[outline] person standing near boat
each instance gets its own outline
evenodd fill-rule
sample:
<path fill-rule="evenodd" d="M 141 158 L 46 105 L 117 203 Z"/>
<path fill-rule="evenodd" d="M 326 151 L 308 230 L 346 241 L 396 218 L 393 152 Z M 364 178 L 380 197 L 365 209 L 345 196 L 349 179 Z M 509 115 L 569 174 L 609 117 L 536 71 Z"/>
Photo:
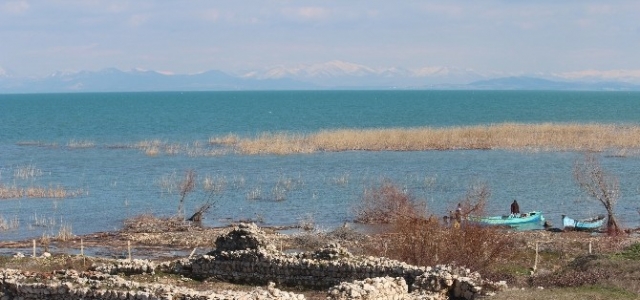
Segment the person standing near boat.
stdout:
<path fill-rule="evenodd" d="M 459 228 L 462 222 L 462 208 L 460 203 L 458 203 L 458 205 L 455 211 L 454 218 L 454 228 Z"/>
<path fill-rule="evenodd" d="M 518 202 L 514 199 L 513 203 L 511 204 L 511 208 L 510 208 L 512 217 L 513 216 L 519 216 L 520 214 L 520 210 Z"/>

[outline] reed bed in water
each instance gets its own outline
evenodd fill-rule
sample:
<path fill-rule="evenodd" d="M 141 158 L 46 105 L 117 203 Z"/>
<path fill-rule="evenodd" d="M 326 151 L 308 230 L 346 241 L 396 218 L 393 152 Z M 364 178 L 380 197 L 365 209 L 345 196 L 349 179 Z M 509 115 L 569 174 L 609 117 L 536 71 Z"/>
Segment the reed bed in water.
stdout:
<path fill-rule="evenodd" d="M 55 187 L 50 187 L 32 186 L 28 187 L 6 186 L 0 183 L 0 199 L 29 198 L 62 198 L 75 197 L 84 194 L 84 191 L 80 189 L 76 190 L 68 190 L 64 188 L 59 186 Z"/>
<path fill-rule="evenodd" d="M 581 124 L 557 124 L 551 123 L 531 124 L 503 123 L 499 124 L 459 127 L 437 128 L 426 127 L 416 128 L 366 129 L 349 129 L 327 130 L 309 134 L 266 133 L 254 138 L 241 138 L 234 136 L 209 139 L 218 143 L 231 141 L 238 152 L 245 154 L 278 154 L 309 153 L 319 151 L 345 151 L 354 150 L 377 151 L 411 151 L 473 149 L 543 150 L 586 151 L 601 151 L 609 149 L 640 149 L 640 125 Z"/>

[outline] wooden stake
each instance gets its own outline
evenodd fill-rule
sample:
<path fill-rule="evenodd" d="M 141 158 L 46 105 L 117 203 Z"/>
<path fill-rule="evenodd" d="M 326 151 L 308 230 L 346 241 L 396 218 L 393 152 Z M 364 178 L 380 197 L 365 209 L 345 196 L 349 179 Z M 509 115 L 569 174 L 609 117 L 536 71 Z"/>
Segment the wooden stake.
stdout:
<path fill-rule="evenodd" d="M 35 259 L 36 255 L 36 240 L 34 239 L 32 240 L 33 244 L 33 253 L 32 257 L 34 257 Z"/>
<path fill-rule="evenodd" d="M 196 251 L 197 247 L 194 247 L 193 251 L 190 253 L 189 258 L 193 258 L 192 257 Z"/>
<path fill-rule="evenodd" d="M 84 252 L 83 239 L 81 239 L 81 255 L 83 259 L 83 267 L 86 266 L 86 257 L 84 256 Z"/>
<path fill-rule="evenodd" d="M 588 247 L 589 251 L 589 255 L 593 254 L 592 253 L 592 241 L 589 241 L 589 249 Z"/>
<path fill-rule="evenodd" d="M 535 274 L 536 270 L 537 270 L 537 266 L 539 258 L 539 245 L 538 241 L 536 241 L 535 250 L 535 259 L 533 268 L 532 273 L 532 275 Z"/>
<path fill-rule="evenodd" d="M 130 241 L 127 241 L 128 247 L 128 258 L 130 262 L 132 260 L 131 253 L 131 248 Z"/>

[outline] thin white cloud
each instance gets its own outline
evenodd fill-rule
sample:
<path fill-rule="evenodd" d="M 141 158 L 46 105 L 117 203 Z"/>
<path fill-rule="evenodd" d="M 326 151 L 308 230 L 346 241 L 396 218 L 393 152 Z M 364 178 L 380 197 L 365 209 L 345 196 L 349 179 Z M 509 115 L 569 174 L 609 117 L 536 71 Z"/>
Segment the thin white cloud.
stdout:
<path fill-rule="evenodd" d="M 294 7 L 296 8 L 289 7 L 282 9 L 282 14 L 286 17 L 294 19 L 309 21 L 314 21 L 323 20 L 327 19 L 330 15 L 330 10 L 322 7 L 312 6 L 305 7 Z"/>
<path fill-rule="evenodd" d="M 29 10 L 30 6 L 28 2 L 26 1 L 9 1 L 0 5 L 0 12 L 10 14 L 21 14 Z"/>

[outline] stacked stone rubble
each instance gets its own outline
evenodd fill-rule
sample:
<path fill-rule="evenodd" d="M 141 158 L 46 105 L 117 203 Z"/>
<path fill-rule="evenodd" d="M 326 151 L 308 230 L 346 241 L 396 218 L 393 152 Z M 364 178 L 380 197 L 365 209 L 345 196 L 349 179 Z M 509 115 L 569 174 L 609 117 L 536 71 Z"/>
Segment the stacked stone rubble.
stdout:
<path fill-rule="evenodd" d="M 128 299 L 149 300 L 202 300 L 215 299 L 219 300 L 232 299 L 272 300 L 280 299 L 287 300 L 300 300 L 305 299 L 304 295 L 281 291 L 275 288 L 273 284 L 265 288 L 256 288 L 251 291 L 197 291 L 187 288 L 163 284 L 142 284 L 130 281 L 116 275 L 111 275 L 98 272 L 78 272 L 70 270 L 58 271 L 51 274 L 44 274 L 32 273 L 9 269 L 1 269 L 0 274 L 0 299 L 45 300 L 72 300 L 93 299 L 116 300 Z"/>
<path fill-rule="evenodd" d="M 381 257 L 372 257 L 354 256 L 345 249 L 334 243 L 316 251 L 306 253 L 286 254 L 276 251 L 256 225 L 240 225 L 227 235 L 218 239 L 215 251 L 192 259 L 187 262 L 183 260 L 179 263 L 180 267 L 173 266 L 173 270 L 180 270 L 186 276 L 205 278 L 210 277 L 225 281 L 263 285 L 273 281 L 279 285 L 298 286 L 319 290 L 326 289 L 347 282 L 358 285 L 370 278 L 402 278 L 407 286 L 406 292 L 427 299 L 452 296 L 465 299 L 473 299 L 487 291 L 482 290 L 485 283 L 477 273 L 472 273 L 465 269 L 454 269 L 448 266 L 420 267 Z M 393 299 L 383 295 L 382 299 Z"/>
<path fill-rule="evenodd" d="M 329 289 L 329 295 L 327 299 L 332 300 L 361 299 L 394 300 L 401 300 L 409 298 L 408 287 L 404 279 L 399 277 L 394 278 L 388 277 L 380 277 L 376 278 L 369 278 L 359 281 L 347 282 L 343 282 Z"/>
<path fill-rule="evenodd" d="M 156 264 L 145 260 L 117 260 L 92 266 L 92 271 L 80 272 L 65 270 L 42 274 L 0 269 L 0 300 L 11 299 L 72 299 L 172 299 L 176 300 L 209 299 L 304 299 L 303 295 L 282 291 L 275 288 L 276 284 L 330 291 L 327 299 L 374 299 L 381 300 L 404 299 L 410 300 L 475 299 L 506 287 L 505 282 L 495 283 L 483 281 L 478 274 L 465 269 L 446 266 L 419 267 L 381 257 L 354 256 L 338 244 L 330 244 L 316 251 L 292 254 L 286 254 L 276 251 L 264 234 L 253 224 L 240 226 L 216 241 L 216 250 L 205 255 Z M 214 278 L 231 282 L 241 282 L 259 286 L 267 285 L 267 289 L 257 288 L 250 292 L 231 291 L 204 292 L 163 284 L 142 284 L 126 280 L 114 274 L 152 274 L 157 271 L 182 275 L 186 278 Z"/>
<path fill-rule="evenodd" d="M 125 259 L 119 259 L 114 261 L 97 263 L 91 266 L 91 270 L 92 270 L 108 274 L 123 274 L 127 275 L 140 274 L 147 274 L 145 273 L 154 274 L 155 272 L 156 264 L 153 262 L 148 260 L 136 259 L 131 260 Z"/>

